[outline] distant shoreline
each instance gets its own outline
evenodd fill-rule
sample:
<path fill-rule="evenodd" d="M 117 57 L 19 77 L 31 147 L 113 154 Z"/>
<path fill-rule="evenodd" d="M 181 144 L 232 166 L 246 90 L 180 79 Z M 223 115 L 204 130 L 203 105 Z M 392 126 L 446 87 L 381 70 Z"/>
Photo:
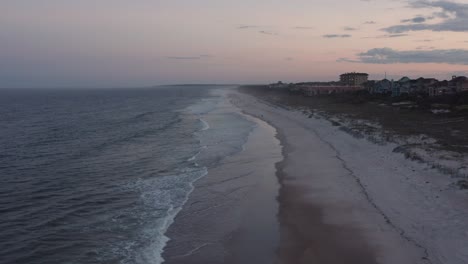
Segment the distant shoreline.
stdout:
<path fill-rule="evenodd" d="M 188 86 L 192 86 L 215 87 L 226 87 L 239 86 L 239 84 L 173 84 L 169 85 L 158 85 L 153 87 L 175 87 L 180 86 L 184 87 Z"/>

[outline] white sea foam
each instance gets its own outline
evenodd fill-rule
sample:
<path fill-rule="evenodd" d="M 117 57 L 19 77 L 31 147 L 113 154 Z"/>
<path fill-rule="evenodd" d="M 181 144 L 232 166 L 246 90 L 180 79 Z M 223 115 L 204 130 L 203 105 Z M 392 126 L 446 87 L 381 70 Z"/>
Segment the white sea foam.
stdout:
<path fill-rule="evenodd" d="M 178 176 L 179 180 L 187 184 L 188 188 L 183 190 L 183 202 L 168 201 L 175 207 L 169 209 L 163 223 L 158 226 L 158 239 L 147 252 L 153 252 L 152 263 L 164 263 L 163 255 L 164 248 L 170 239 L 167 237 L 166 232 L 173 223 L 177 215 L 183 207 L 194 189 L 194 182 L 208 174 L 207 168 L 221 159 L 240 151 L 246 139 L 252 128 L 253 123 L 245 119 L 246 118 L 233 110 L 232 106 L 226 103 L 226 96 L 217 91 L 208 99 L 204 99 L 193 105 L 185 109 L 183 113 L 194 119 L 198 119 L 202 125 L 201 129 L 194 134 L 199 141 L 201 148 L 196 154 L 186 161 L 193 162 L 201 173 L 195 177 L 188 177 L 191 179 L 184 179 L 185 176 Z M 171 191 L 173 191 L 173 186 L 180 185 L 180 182 L 170 182 Z M 154 185 L 160 188 L 165 188 L 158 183 Z"/>
<path fill-rule="evenodd" d="M 149 263 L 160 264 L 164 262 L 162 255 L 165 247 L 170 239 L 165 234 L 174 221 L 176 216 L 182 209 L 194 189 L 194 182 L 208 174 L 207 168 L 186 168 L 169 175 L 140 180 L 130 188 L 140 189 L 142 201 L 149 207 L 145 215 L 148 216 L 155 215 L 152 221 L 147 221 L 149 217 L 144 217 L 140 219 L 143 229 L 139 236 L 142 241 L 151 241 L 148 244 L 133 246 L 134 241 L 129 242 L 127 240 L 124 245 L 118 246 L 119 250 L 127 252 L 128 257 L 119 263 L 130 263 L 145 264 Z"/>
<path fill-rule="evenodd" d="M 219 98 L 214 98 L 202 99 L 199 103 L 191 105 L 183 110 L 182 111 L 182 112 L 189 113 L 195 115 L 201 115 L 206 114 L 212 111 L 216 108 L 220 101 Z"/>
<path fill-rule="evenodd" d="M 187 201 L 190 195 L 194 189 L 194 182 L 208 174 L 207 168 L 202 168 L 197 175 L 193 175 L 191 181 L 187 183 L 189 190 L 185 194 L 183 199 L 177 206 L 171 205 L 168 210 L 166 215 L 160 225 L 156 227 L 155 237 L 156 239 L 150 246 L 151 250 L 145 251 L 146 255 L 144 259 L 143 263 L 147 263 L 151 260 L 151 263 L 160 264 L 164 262 L 162 255 L 166 244 L 171 240 L 165 234 L 169 228 L 174 222 L 176 216 L 180 212 Z"/>
<path fill-rule="evenodd" d="M 204 120 L 200 118 L 199 120 L 202 122 L 203 126 L 202 131 L 208 130 L 210 127 L 208 123 Z"/>
<path fill-rule="evenodd" d="M 204 150 L 207 149 L 207 146 L 203 146 L 200 150 L 201 151 L 196 152 L 198 153 L 196 154 L 187 160 L 187 161 L 191 162 L 196 160 L 197 156 Z M 198 165 L 197 163 L 196 165 Z"/>
<path fill-rule="evenodd" d="M 141 263 L 153 263 L 160 264 L 164 262 L 162 255 L 165 247 L 170 240 L 166 233 L 169 228 L 174 222 L 177 215 L 182 209 L 194 189 L 194 183 L 199 179 L 207 175 L 208 171 L 206 167 L 197 169 L 198 175 L 193 175 L 187 179 L 183 175 L 174 177 L 187 184 L 188 190 L 185 190 L 182 201 L 176 201 L 170 198 L 167 202 L 171 204 L 165 216 L 162 221 L 157 227 L 156 233 L 153 235 L 157 239 L 151 244 L 149 249 L 145 251 L 144 261 Z M 200 131 L 193 133 L 197 136 L 199 136 L 205 131 L 210 129 L 209 123 L 205 120 L 202 117 L 216 108 L 221 98 L 211 98 L 209 99 L 204 99 L 195 104 L 188 107 L 182 111 L 183 113 L 197 117 L 202 124 L 202 127 Z M 196 154 L 186 161 L 192 162 L 197 160 L 197 157 L 208 147 L 204 144 Z M 162 188 L 161 183 L 153 185 Z M 169 185 L 175 186 L 174 182 L 169 182 Z M 199 164 L 195 162 L 195 166 L 199 167 Z M 186 175 L 190 176 L 190 172 Z"/>

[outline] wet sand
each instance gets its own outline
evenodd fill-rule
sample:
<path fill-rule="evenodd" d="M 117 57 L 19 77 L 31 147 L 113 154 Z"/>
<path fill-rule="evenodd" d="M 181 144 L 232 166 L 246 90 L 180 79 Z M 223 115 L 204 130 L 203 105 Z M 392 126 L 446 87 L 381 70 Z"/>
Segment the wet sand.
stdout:
<path fill-rule="evenodd" d="M 251 134 L 243 152 L 227 158 L 216 167 L 210 169 L 208 175 L 196 183 L 195 190 L 167 234 L 171 239 L 163 255 L 167 263 L 331 263 L 429 263 L 426 249 L 403 234 L 375 204 L 361 183 L 341 157 L 339 151 L 323 139 L 312 129 L 301 122 L 291 118 L 287 110 L 261 102 L 254 97 L 233 91 L 228 99 L 247 116 L 252 116 L 258 127 Z"/>
<path fill-rule="evenodd" d="M 276 251 L 279 245 L 279 223 L 277 217 L 279 208 L 277 200 L 279 186 L 276 174 L 275 164 L 282 160 L 280 141 L 275 136 L 276 130 L 259 119 L 244 115 L 235 107 L 227 105 L 232 111 L 255 123 L 255 128 L 250 134 L 242 151 L 224 159 L 214 167 L 209 169 L 208 175 L 196 182 L 195 188 L 188 201 L 173 223 L 166 235 L 171 238 L 165 249 L 163 256 L 165 263 L 205 263 L 274 263 L 276 258 Z"/>

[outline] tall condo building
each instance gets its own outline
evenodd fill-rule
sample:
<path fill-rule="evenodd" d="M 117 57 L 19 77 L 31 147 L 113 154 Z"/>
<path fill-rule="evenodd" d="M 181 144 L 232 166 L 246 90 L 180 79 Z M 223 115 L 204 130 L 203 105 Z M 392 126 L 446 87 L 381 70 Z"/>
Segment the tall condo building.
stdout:
<path fill-rule="evenodd" d="M 340 82 L 346 85 L 355 86 L 359 86 L 368 81 L 368 76 L 370 76 L 366 73 L 362 73 L 353 72 L 349 73 L 345 73 L 340 75 Z"/>

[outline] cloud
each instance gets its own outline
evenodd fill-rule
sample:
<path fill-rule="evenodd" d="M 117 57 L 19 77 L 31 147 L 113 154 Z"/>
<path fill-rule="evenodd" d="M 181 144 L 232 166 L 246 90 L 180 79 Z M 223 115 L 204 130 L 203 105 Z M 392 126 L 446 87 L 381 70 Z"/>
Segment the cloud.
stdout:
<path fill-rule="evenodd" d="M 166 57 L 167 59 L 178 60 L 198 60 L 202 58 L 198 56 L 187 57 L 177 56 L 176 56 L 170 56 Z"/>
<path fill-rule="evenodd" d="M 410 36 L 407 34 L 387 34 L 389 35 L 384 35 L 384 38 L 390 38 L 401 37 Z"/>
<path fill-rule="evenodd" d="M 274 32 L 262 30 L 258 32 L 261 34 L 272 35 L 277 35 L 279 34 Z"/>
<path fill-rule="evenodd" d="M 411 31 L 423 31 L 421 30 L 440 31 L 468 32 L 468 4 L 452 2 L 443 0 L 436 1 L 420 0 L 410 2 L 409 7 L 415 9 L 440 9 L 431 15 L 434 17 L 445 19 L 441 22 L 433 24 L 422 23 L 427 20 L 425 17 L 423 22 L 420 17 L 415 21 L 411 21 L 417 24 L 403 25 L 396 25 L 381 29 L 390 33 L 401 33 Z"/>
<path fill-rule="evenodd" d="M 446 19 L 451 17 L 447 14 L 448 13 L 443 12 L 433 12 L 432 15 L 433 18 L 441 18 Z"/>
<path fill-rule="evenodd" d="M 401 20 L 402 23 L 409 23 L 407 22 L 416 23 L 422 23 L 426 21 L 426 18 L 421 16 L 419 16 L 409 19 Z"/>
<path fill-rule="evenodd" d="M 347 38 L 352 37 L 352 35 L 346 34 L 326 34 L 328 35 L 323 35 L 324 38 Z"/>
<path fill-rule="evenodd" d="M 401 33 L 403 34 L 389 34 L 383 35 L 372 37 L 365 37 L 362 39 L 376 39 L 387 38 L 391 38 L 404 37 L 409 36 L 409 34 L 405 34 Z"/>
<path fill-rule="evenodd" d="M 257 28 L 260 26 L 252 25 L 241 25 L 236 28 L 238 29 L 246 29 Z"/>
<path fill-rule="evenodd" d="M 377 22 L 373 21 L 366 21 L 362 24 L 370 24 L 368 25 L 373 24 L 377 24 Z"/>
<path fill-rule="evenodd" d="M 303 26 L 298 26 L 294 27 L 294 29 L 298 29 L 305 30 L 315 29 L 315 27 Z"/>
<path fill-rule="evenodd" d="M 207 54 L 201 54 L 203 55 L 193 56 L 168 56 L 165 58 L 172 60 L 197 60 L 213 58 L 215 56 Z"/>
<path fill-rule="evenodd" d="M 418 50 L 400 51 L 389 48 L 376 48 L 357 54 L 357 60 L 345 58 L 341 58 L 336 61 L 341 62 L 351 62 L 375 64 L 413 63 L 438 63 L 462 65 L 468 65 L 468 50 L 457 49 L 439 50 L 441 49 L 427 50 Z"/>
<path fill-rule="evenodd" d="M 353 31 L 357 30 L 357 28 L 349 27 L 344 27 L 343 30 L 348 31 Z"/>
<path fill-rule="evenodd" d="M 401 33 L 402 34 L 389 34 L 377 37 L 378 38 L 391 38 L 404 37 L 409 36 L 409 34 L 405 34 Z"/>
<path fill-rule="evenodd" d="M 268 26 L 250 25 L 241 25 L 237 27 L 237 29 L 242 30 L 256 29 L 258 30 L 257 32 L 261 34 L 270 35 L 278 35 L 278 33 L 268 30 L 269 29 L 273 27 Z"/>
<path fill-rule="evenodd" d="M 433 50 L 436 48 L 432 46 L 419 46 L 415 48 L 417 49 L 415 50 Z"/>
<path fill-rule="evenodd" d="M 336 60 L 338 61 L 336 62 L 346 62 L 355 63 L 359 63 L 360 61 L 350 59 L 346 58 L 340 58 Z"/>

